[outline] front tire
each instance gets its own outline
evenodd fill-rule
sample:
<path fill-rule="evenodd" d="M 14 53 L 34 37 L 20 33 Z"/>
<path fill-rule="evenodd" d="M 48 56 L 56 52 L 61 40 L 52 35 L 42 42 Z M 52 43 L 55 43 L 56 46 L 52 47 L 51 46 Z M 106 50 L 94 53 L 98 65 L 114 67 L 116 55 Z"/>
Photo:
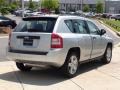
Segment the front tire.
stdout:
<path fill-rule="evenodd" d="M 16 65 L 19 70 L 24 71 L 29 71 L 33 68 L 32 67 L 27 65 L 23 63 L 16 62 Z"/>
<path fill-rule="evenodd" d="M 112 56 L 112 46 L 108 45 L 106 49 L 105 53 L 102 59 L 102 62 L 105 64 L 107 64 L 111 62 Z"/>
<path fill-rule="evenodd" d="M 75 76 L 77 72 L 78 68 L 79 57 L 78 56 L 76 53 L 72 52 L 73 53 L 69 53 L 64 64 L 62 68 L 63 73 L 68 77 L 71 78 Z"/>

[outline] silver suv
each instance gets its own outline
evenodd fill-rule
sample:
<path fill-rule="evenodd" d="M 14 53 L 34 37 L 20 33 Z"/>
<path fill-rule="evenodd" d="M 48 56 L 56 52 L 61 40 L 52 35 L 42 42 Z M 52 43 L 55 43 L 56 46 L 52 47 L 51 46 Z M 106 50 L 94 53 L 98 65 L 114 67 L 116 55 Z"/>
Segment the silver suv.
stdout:
<path fill-rule="evenodd" d="M 10 35 L 9 38 L 9 43 L 7 55 L 10 60 L 14 60 L 16 62 L 16 66 L 22 71 L 26 71 L 31 70 L 33 66 L 45 65 L 50 66 L 61 67 L 61 68 L 67 76 L 71 77 L 75 76 L 78 69 L 78 64 L 81 63 L 86 62 L 100 58 L 103 63 L 108 63 L 111 61 L 112 55 L 113 40 L 105 35 L 106 31 L 102 29 L 102 30 L 99 29 L 95 23 L 91 20 L 86 18 L 75 16 L 66 16 L 48 15 L 44 15 L 46 16 L 35 17 L 31 17 L 23 18 L 23 20 L 15 29 Z"/>

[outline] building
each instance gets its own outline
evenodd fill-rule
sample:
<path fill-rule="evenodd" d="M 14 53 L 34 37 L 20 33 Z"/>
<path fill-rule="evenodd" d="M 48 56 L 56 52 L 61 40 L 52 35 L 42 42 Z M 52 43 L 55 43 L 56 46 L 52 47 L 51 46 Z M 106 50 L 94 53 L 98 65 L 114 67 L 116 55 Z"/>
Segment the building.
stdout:
<path fill-rule="evenodd" d="M 105 0 L 59 0 L 60 6 L 60 10 L 71 11 L 83 10 L 84 5 L 89 5 L 91 11 L 95 11 L 96 7 L 96 3 L 97 5 L 98 1 L 101 1 L 101 4 L 102 2 L 104 6 L 105 4 Z"/>
<path fill-rule="evenodd" d="M 117 14 L 119 14 L 120 12 L 120 0 L 114 1 L 112 1 L 108 0 L 110 1 L 107 0 L 105 3 L 105 8 L 106 6 L 105 11 L 106 13 Z"/>
<path fill-rule="evenodd" d="M 111 13 L 115 14 L 116 13 L 120 13 L 120 0 L 63 0 L 59 0 L 60 7 L 58 8 L 61 10 L 68 11 L 66 12 L 72 11 L 83 10 L 84 5 L 89 5 L 90 9 L 90 11 L 93 11 L 93 13 L 96 9 L 96 5 L 98 1 L 101 1 L 99 2 L 103 3 L 104 8 L 104 12 L 107 13 Z M 21 4 L 22 2 L 22 0 L 8 0 L 9 2 L 10 3 L 14 1 L 20 1 Z M 29 0 L 24 0 L 26 5 L 27 2 L 28 3 Z M 35 2 L 40 1 L 38 0 Z M 32 0 L 34 1 L 36 0 Z"/>

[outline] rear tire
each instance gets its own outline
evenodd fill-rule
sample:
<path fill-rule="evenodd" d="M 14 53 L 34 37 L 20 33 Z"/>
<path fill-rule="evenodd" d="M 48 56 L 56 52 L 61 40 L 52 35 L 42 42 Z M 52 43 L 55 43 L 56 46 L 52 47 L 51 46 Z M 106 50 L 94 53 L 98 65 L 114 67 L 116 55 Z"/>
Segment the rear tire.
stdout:
<path fill-rule="evenodd" d="M 33 68 L 30 66 L 26 65 L 23 63 L 16 62 L 16 65 L 19 70 L 24 71 L 29 71 Z"/>
<path fill-rule="evenodd" d="M 106 49 L 105 53 L 101 61 L 105 64 L 107 64 L 111 62 L 112 56 L 112 46 L 108 45 Z"/>
<path fill-rule="evenodd" d="M 77 54 L 73 52 L 69 53 L 63 66 L 62 65 L 62 70 L 65 75 L 70 78 L 74 77 L 76 75 L 78 68 L 78 66 L 79 58 Z"/>

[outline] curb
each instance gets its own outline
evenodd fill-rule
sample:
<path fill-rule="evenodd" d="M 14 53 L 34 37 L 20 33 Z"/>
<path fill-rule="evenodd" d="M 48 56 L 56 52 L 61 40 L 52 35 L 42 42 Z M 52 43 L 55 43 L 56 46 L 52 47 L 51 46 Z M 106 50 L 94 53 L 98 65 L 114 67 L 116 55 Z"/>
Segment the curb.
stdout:
<path fill-rule="evenodd" d="M 102 21 L 100 20 L 96 20 L 98 21 L 106 26 L 111 29 L 116 33 L 116 35 L 120 37 L 120 32 L 117 31 L 113 28 L 108 25 Z"/>
<path fill-rule="evenodd" d="M 0 36 L 0 40 L 2 38 L 8 38 L 8 36 Z"/>

